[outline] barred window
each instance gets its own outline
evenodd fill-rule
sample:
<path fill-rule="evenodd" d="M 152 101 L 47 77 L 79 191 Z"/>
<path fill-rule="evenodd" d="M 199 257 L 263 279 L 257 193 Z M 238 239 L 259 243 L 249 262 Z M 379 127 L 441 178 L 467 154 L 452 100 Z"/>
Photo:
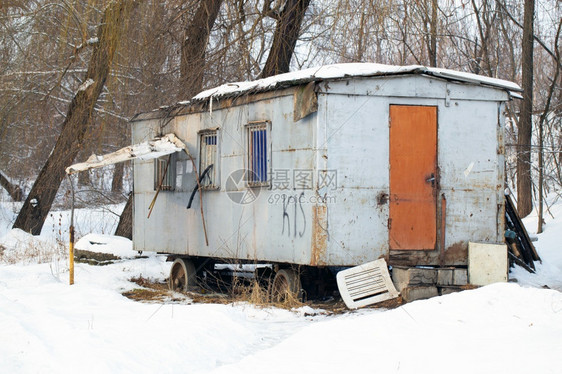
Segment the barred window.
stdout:
<path fill-rule="evenodd" d="M 248 166 L 247 181 L 250 186 L 254 186 L 267 185 L 268 181 L 269 164 L 268 149 L 268 122 L 261 122 L 248 125 L 247 128 L 247 135 L 248 157 L 247 164 Z"/>
<path fill-rule="evenodd" d="M 173 153 L 173 154 L 155 159 L 154 174 L 154 190 L 158 190 L 159 185 L 161 190 L 174 190 L 175 186 L 176 178 L 176 165 L 177 153 Z"/>
<path fill-rule="evenodd" d="M 218 167 L 217 162 L 218 156 L 217 135 L 217 131 L 209 131 L 201 134 L 200 137 L 200 158 L 199 167 L 200 173 L 204 173 L 206 169 L 207 171 L 200 182 L 202 187 L 215 188 L 218 186 Z"/>

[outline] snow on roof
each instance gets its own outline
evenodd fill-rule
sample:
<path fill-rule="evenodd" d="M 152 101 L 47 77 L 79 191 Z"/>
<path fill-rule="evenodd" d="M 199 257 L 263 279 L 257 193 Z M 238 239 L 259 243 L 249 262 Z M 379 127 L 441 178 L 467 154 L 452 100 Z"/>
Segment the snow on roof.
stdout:
<path fill-rule="evenodd" d="M 523 91 L 519 85 L 509 81 L 446 69 L 426 67 L 420 65 L 398 66 L 370 63 L 349 63 L 322 66 L 278 75 L 253 81 L 229 83 L 202 92 L 194 97 L 193 101 L 205 100 L 211 98 L 234 96 L 250 92 L 267 91 L 283 87 L 314 81 L 337 79 L 349 77 L 362 77 L 413 74 L 422 74 L 476 84 L 484 85 L 517 92 Z"/>
<path fill-rule="evenodd" d="M 183 150 L 189 154 L 186 145 L 172 133 L 171 133 L 158 138 L 133 145 L 128 146 L 109 154 L 103 155 L 97 155 L 93 154 L 84 162 L 75 164 L 68 167 L 65 170 L 67 174 L 73 174 L 77 172 L 88 170 L 135 159 L 147 160 L 156 158 Z"/>

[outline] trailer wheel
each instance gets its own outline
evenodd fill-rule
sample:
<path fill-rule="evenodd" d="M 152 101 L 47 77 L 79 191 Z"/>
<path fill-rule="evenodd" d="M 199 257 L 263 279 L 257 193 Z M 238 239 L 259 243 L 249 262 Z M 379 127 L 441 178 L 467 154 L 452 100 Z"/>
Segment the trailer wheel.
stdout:
<path fill-rule="evenodd" d="M 275 275 L 270 287 L 270 296 L 273 303 L 288 303 L 292 301 L 300 301 L 301 295 L 301 285 L 300 276 L 294 269 L 280 269 Z"/>
<path fill-rule="evenodd" d="M 168 282 L 168 286 L 170 290 L 174 291 L 185 292 L 195 287 L 196 283 L 196 270 L 194 265 L 192 261 L 188 259 L 182 258 L 177 258 L 173 263 L 171 268 Z"/>

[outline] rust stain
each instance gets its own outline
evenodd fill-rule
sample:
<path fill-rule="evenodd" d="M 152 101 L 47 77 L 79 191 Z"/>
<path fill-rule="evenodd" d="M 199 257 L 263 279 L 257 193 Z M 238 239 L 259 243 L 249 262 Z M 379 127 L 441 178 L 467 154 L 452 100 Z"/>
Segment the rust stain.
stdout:
<path fill-rule="evenodd" d="M 419 251 L 397 250 L 389 250 L 389 265 L 396 266 L 407 266 L 428 265 L 432 265 L 433 260 L 431 259 L 436 258 L 434 262 L 438 262 L 438 256 L 433 256 L 432 257 L 433 253 L 426 251 Z"/>
<path fill-rule="evenodd" d="M 314 266 L 325 265 L 325 257 L 327 246 L 327 207 L 323 205 L 318 205 L 313 207 L 312 213 L 313 217 L 312 231 L 311 256 L 310 265 Z"/>
<path fill-rule="evenodd" d="M 382 191 L 376 196 L 377 205 L 380 206 L 387 204 L 389 200 L 389 197 L 388 193 Z"/>
<path fill-rule="evenodd" d="M 441 223 L 439 230 L 440 237 L 439 248 L 440 249 L 439 260 L 440 265 L 443 266 L 444 262 L 444 249 L 445 245 L 446 225 L 446 216 L 447 208 L 446 210 L 447 202 L 444 192 L 441 196 L 441 210 L 438 215 L 440 219 Z"/>
<path fill-rule="evenodd" d="M 395 250 L 390 250 L 388 263 L 393 266 L 440 266 L 440 251 L 411 251 L 403 250 L 399 251 Z M 444 253 L 442 266 L 463 266 L 468 264 L 468 241 L 459 241 L 447 247 Z"/>
<path fill-rule="evenodd" d="M 316 82 L 311 82 L 303 86 L 297 88 L 294 93 L 293 104 L 294 104 L 293 121 L 296 122 L 304 118 L 313 113 L 318 111 L 318 101 L 316 91 Z"/>
<path fill-rule="evenodd" d="M 458 265 L 463 264 L 467 264 L 468 254 L 468 243 L 464 241 L 460 241 L 453 244 L 446 248 L 444 255 L 444 260 L 445 264 L 453 264 Z"/>
<path fill-rule="evenodd" d="M 492 182 L 488 183 L 484 181 L 475 181 L 470 183 L 470 187 L 468 188 L 462 189 L 461 191 L 467 192 L 471 192 L 478 191 L 478 192 L 486 190 L 493 190 L 496 186 L 496 184 Z"/>
<path fill-rule="evenodd" d="M 497 149 L 497 154 L 500 155 L 505 154 L 505 148 L 503 144 L 500 144 Z"/>

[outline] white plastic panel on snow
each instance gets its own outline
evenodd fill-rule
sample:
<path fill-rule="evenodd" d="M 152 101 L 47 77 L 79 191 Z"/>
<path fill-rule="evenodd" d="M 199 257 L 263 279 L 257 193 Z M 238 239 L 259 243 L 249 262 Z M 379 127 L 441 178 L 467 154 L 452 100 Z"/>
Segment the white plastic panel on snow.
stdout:
<path fill-rule="evenodd" d="M 388 268 L 385 259 L 381 259 L 338 272 L 336 277 L 339 291 L 347 307 L 351 309 L 355 309 L 360 307 L 377 303 L 400 296 L 397 290 L 396 290 L 388 272 Z"/>

